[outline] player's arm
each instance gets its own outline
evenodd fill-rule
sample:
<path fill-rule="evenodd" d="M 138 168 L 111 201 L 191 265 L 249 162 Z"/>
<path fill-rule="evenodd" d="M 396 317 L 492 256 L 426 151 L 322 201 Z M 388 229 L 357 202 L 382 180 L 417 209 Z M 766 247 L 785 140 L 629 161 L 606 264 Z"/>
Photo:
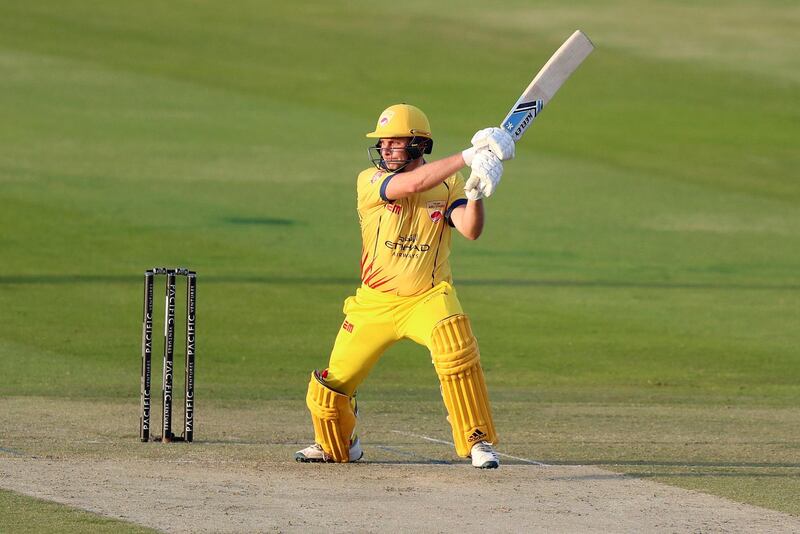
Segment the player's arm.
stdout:
<path fill-rule="evenodd" d="M 468 200 L 466 204 L 459 206 L 452 210 L 450 217 L 454 227 L 466 238 L 472 240 L 476 240 L 481 235 L 484 225 L 485 215 L 483 201 L 479 200 Z"/>
<path fill-rule="evenodd" d="M 488 129 L 477 132 L 472 141 L 474 146 L 479 148 L 471 158 L 468 151 L 464 151 L 465 159 L 470 161 L 472 171 L 469 178 L 464 186 L 464 193 L 467 199 L 466 204 L 461 204 L 452 209 L 449 215 L 450 222 L 462 235 L 471 240 L 475 240 L 481 235 L 484 225 L 485 216 L 484 207 L 482 199 L 492 195 L 500 181 L 503 171 L 501 159 L 510 159 L 514 154 L 514 145 L 507 133 L 500 129 Z M 502 146 L 493 140 L 500 139 Z"/>
<path fill-rule="evenodd" d="M 472 147 L 443 159 L 421 165 L 415 169 L 390 176 L 382 190 L 384 200 L 395 200 L 407 197 L 413 194 L 429 190 L 443 182 L 450 176 L 465 166 L 472 166 L 473 187 L 477 185 L 478 177 L 484 182 L 488 172 L 498 180 L 502 170 L 501 160 L 511 159 L 514 155 L 514 143 L 510 135 L 502 128 L 486 128 L 476 133 L 472 140 Z M 476 200 L 491 195 L 496 183 L 478 197 L 470 199 Z"/>
<path fill-rule="evenodd" d="M 422 165 L 411 171 L 396 174 L 392 176 L 385 188 L 385 197 L 390 200 L 396 200 L 407 197 L 413 194 L 429 190 L 443 182 L 450 176 L 466 165 L 462 152 L 451 156 Z"/>

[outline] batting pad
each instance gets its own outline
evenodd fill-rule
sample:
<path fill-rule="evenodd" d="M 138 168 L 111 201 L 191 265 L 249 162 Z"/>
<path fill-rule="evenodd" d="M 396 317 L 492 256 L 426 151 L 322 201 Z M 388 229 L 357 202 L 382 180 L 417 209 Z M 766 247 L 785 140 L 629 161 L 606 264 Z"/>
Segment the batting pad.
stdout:
<path fill-rule="evenodd" d="M 441 384 L 442 396 L 448 413 L 457 454 L 463 457 L 469 456 L 472 446 L 479 441 L 486 441 L 496 444 L 498 440 L 492 419 L 488 395 L 476 340 L 472 333 L 468 317 L 460 314 L 448 318 L 436 324 L 432 333 L 431 346 L 432 360 Z"/>
<path fill-rule="evenodd" d="M 351 439 L 356 423 L 356 417 L 350 397 L 332 390 L 323 384 L 315 370 L 311 376 L 306 401 L 307 405 L 310 410 L 315 433 L 315 440 L 332 459 L 337 462 L 349 462 L 349 452 Z"/>

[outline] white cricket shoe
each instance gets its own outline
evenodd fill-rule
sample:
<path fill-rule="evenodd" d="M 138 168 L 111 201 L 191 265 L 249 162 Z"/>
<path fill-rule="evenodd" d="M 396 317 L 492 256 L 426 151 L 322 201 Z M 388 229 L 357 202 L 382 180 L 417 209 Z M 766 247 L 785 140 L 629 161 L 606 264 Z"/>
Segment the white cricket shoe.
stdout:
<path fill-rule="evenodd" d="M 493 449 L 491 443 L 485 441 L 481 441 L 472 446 L 471 453 L 472 465 L 477 468 L 488 469 L 498 468 L 500 463 L 499 458 L 495 451 Z"/>
<path fill-rule="evenodd" d="M 296 452 L 294 457 L 297 462 L 302 462 L 306 463 L 311 462 L 333 462 L 333 460 L 323 449 L 319 444 L 316 443 L 312 445 Z M 349 452 L 349 461 L 354 462 L 360 460 L 363 456 L 363 451 L 360 444 L 360 439 L 358 437 L 351 445 Z"/>

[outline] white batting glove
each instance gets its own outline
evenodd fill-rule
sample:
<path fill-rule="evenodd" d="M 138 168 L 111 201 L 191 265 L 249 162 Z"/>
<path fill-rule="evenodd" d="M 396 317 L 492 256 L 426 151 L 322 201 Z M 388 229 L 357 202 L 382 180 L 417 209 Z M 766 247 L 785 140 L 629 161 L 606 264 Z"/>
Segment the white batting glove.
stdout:
<path fill-rule="evenodd" d="M 481 129 L 472 137 L 471 142 L 474 148 L 478 151 L 485 147 L 492 151 L 498 158 L 505 161 L 513 158 L 515 154 L 515 144 L 512 137 L 506 130 L 496 127 Z"/>
<path fill-rule="evenodd" d="M 480 200 L 483 198 L 483 194 L 477 186 L 479 185 L 479 178 L 471 176 L 467 181 L 465 185 L 465 194 L 468 200 L 473 201 Z"/>
<path fill-rule="evenodd" d="M 503 164 L 495 154 L 488 150 L 481 150 L 476 153 L 472 159 L 472 171 L 470 176 L 465 185 L 465 194 L 469 200 L 479 200 L 491 196 L 499 183 L 503 172 Z"/>

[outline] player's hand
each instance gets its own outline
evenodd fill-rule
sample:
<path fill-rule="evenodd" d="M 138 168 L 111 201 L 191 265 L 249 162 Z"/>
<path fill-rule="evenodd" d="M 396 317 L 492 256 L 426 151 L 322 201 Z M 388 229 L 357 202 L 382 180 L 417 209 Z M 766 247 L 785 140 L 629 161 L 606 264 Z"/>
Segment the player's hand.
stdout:
<path fill-rule="evenodd" d="M 472 137 L 471 142 L 474 148 L 478 151 L 485 147 L 494 153 L 499 159 L 504 161 L 513 159 L 515 152 L 515 144 L 512 137 L 506 130 L 496 127 L 481 129 Z"/>
<path fill-rule="evenodd" d="M 470 176 L 465 185 L 465 194 L 469 200 L 479 200 L 491 196 L 499 183 L 503 172 L 503 165 L 499 158 L 492 152 L 488 150 L 481 150 L 476 153 L 472 161 L 472 171 Z"/>

